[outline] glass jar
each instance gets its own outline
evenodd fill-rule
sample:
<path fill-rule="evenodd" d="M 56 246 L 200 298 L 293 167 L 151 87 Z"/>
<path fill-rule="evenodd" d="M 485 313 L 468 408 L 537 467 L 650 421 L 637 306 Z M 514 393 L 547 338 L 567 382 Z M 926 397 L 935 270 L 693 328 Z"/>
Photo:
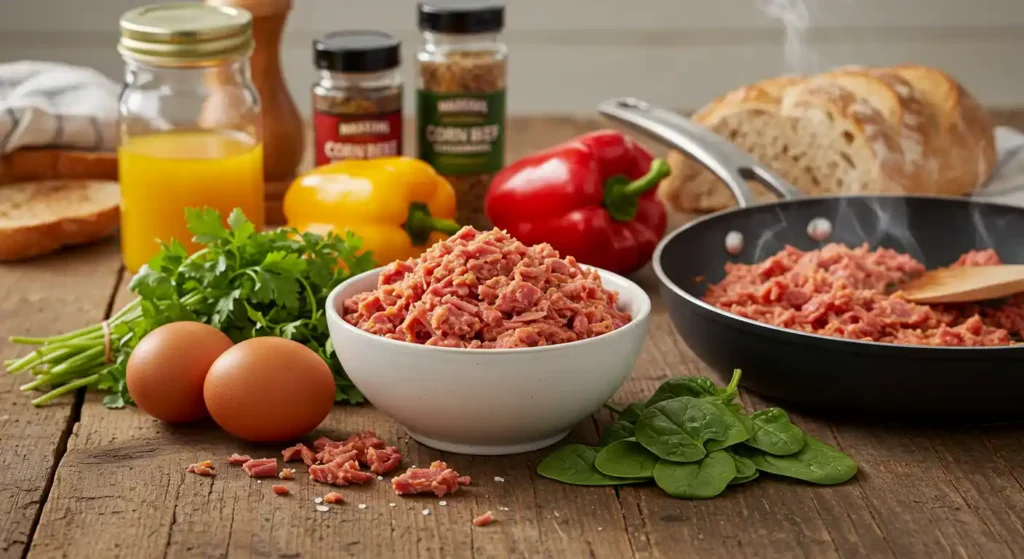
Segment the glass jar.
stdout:
<path fill-rule="evenodd" d="M 312 86 L 315 161 L 317 166 L 344 159 L 369 159 L 402 155 L 402 112 L 403 90 L 401 77 L 398 69 L 400 64 L 400 41 L 387 33 L 375 31 L 340 31 L 326 34 L 314 41 L 314 63 L 320 71 L 320 79 Z"/>
<path fill-rule="evenodd" d="M 251 15 L 243 9 L 208 6 L 197 2 L 145 6 L 126 12 L 120 19 L 121 36 L 118 49 L 125 61 L 125 82 L 119 101 L 119 138 L 118 159 L 121 190 L 121 253 L 126 267 L 134 273 L 160 250 L 160 242 L 178 241 L 191 253 L 199 248 L 186 226 L 185 209 L 207 207 L 219 211 L 224 221 L 233 209 L 240 208 L 258 229 L 264 227 L 264 188 L 259 96 L 250 79 L 249 58 L 253 48 Z"/>
<path fill-rule="evenodd" d="M 423 45 L 417 56 L 419 65 L 418 102 L 418 155 L 451 182 L 456 191 L 458 208 L 456 219 L 460 224 L 482 229 L 491 227 L 484 213 L 484 198 L 494 174 L 504 166 L 504 149 L 507 61 L 507 49 L 499 34 L 503 30 L 504 5 L 491 1 L 428 0 L 419 3 L 419 26 L 423 35 Z"/>

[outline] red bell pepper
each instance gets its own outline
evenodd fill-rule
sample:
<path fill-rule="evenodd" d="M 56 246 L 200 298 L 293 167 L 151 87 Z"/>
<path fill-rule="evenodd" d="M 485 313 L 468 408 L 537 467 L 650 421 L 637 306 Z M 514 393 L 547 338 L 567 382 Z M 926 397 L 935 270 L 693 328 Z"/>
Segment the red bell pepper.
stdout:
<path fill-rule="evenodd" d="M 547 242 L 564 256 L 572 255 L 582 263 L 627 275 L 645 266 L 666 229 L 666 210 L 655 194 L 655 186 L 670 173 L 665 160 L 652 158 L 651 153 L 630 137 L 613 130 L 602 130 L 590 133 L 522 159 L 506 167 L 494 177 L 485 199 L 485 213 L 492 223 L 528 245 Z"/>

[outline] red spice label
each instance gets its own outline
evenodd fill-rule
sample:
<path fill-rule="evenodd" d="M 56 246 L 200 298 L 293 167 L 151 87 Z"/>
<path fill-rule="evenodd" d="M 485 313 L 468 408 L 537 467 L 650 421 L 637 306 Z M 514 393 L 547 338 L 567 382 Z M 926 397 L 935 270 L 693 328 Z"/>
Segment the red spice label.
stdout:
<path fill-rule="evenodd" d="M 402 120 L 400 111 L 380 114 L 342 115 L 320 112 L 314 112 L 314 142 L 316 166 L 321 166 L 330 162 L 348 159 L 370 159 L 402 155 Z"/>

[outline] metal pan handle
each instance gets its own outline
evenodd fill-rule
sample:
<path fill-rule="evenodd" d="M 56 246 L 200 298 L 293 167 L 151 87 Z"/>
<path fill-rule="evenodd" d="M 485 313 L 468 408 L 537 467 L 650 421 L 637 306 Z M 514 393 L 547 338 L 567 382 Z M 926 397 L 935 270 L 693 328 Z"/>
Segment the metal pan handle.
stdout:
<path fill-rule="evenodd" d="M 720 178 L 735 196 L 740 207 L 748 207 L 758 202 L 746 183 L 748 179 L 757 181 L 784 199 L 800 198 L 802 194 L 780 177 L 761 165 L 751 156 L 711 131 L 674 112 L 652 106 L 641 100 L 626 97 L 604 101 L 598 105 L 598 111 L 602 114 L 638 129 L 682 151 Z"/>

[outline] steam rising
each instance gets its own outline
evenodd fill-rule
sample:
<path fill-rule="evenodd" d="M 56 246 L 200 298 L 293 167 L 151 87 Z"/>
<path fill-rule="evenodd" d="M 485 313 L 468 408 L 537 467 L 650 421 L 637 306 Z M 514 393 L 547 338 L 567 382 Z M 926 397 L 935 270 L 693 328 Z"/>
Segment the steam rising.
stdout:
<path fill-rule="evenodd" d="M 785 38 L 784 51 L 786 64 L 790 72 L 800 75 L 806 75 L 820 70 L 820 63 L 807 46 L 806 35 L 810 20 L 809 12 L 806 3 L 802 0 L 756 0 L 758 8 L 769 18 L 777 20 L 783 25 L 785 32 Z"/>
<path fill-rule="evenodd" d="M 841 242 L 852 247 L 867 243 L 872 248 L 884 246 L 906 253 L 918 260 L 932 266 L 944 266 L 952 262 L 935 262 L 923 253 L 910 229 L 906 201 L 885 196 L 881 198 L 856 198 L 839 200 L 838 207 L 822 205 L 821 209 L 835 211 L 834 215 L 807 216 L 788 205 L 774 207 L 776 218 L 775 223 L 759 232 L 754 248 L 754 262 L 760 262 L 782 249 L 787 243 L 803 248 L 821 247 L 830 242 Z M 791 73 L 804 76 L 826 71 L 826 62 L 810 50 L 807 41 L 807 33 L 811 20 L 811 13 L 805 0 L 755 0 L 757 7 L 769 18 L 777 21 L 783 26 L 785 37 L 783 48 L 786 68 Z M 975 249 L 996 248 L 979 206 L 971 209 L 972 231 L 963 231 L 964 235 L 974 235 Z M 813 221 L 823 217 L 831 222 L 834 233 L 833 238 L 815 237 L 811 232 Z M 829 5 L 838 8 L 843 4 L 848 8 L 854 3 L 829 0 Z M 999 229 L 1003 229 L 1004 223 L 988 223 Z M 795 222 L 797 214 L 803 222 Z"/>

